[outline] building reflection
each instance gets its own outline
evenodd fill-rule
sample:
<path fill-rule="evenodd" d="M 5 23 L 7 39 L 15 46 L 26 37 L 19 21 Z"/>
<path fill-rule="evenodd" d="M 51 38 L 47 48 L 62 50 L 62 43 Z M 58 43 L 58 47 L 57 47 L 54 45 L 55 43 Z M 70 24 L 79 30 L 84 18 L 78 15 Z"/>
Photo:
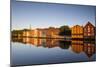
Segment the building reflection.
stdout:
<path fill-rule="evenodd" d="M 46 39 L 46 43 L 45 46 L 49 48 L 58 47 L 59 45 L 58 40 L 56 39 Z"/>
<path fill-rule="evenodd" d="M 23 42 L 23 38 L 19 37 L 13 37 L 12 40 L 14 42 Z"/>
<path fill-rule="evenodd" d="M 71 44 L 72 51 L 78 54 L 81 54 L 79 53 L 83 52 L 89 57 L 87 58 L 91 58 L 93 55 L 94 53 L 95 55 L 96 49 L 95 41 L 80 41 L 72 40 L 72 46 Z"/>
<path fill-rule="evenodd" d="M 37 46 L 41 46 L 42 44 L 42 39 L 34 38 L 23 38 L 23 39 L 22 43 L 29 44 Z"/>
<path fill-rule="evenodd" d="M 96 46 L 94 42 L 89 43 L 85 42 L 87 43 L 84 42 L 84 43 L 83 47 L 84 45 L 83 50 L 88 57 L 91 58 L 94 53 L 95 55 L 96 50 Z"/>
<path fill-rule="evenodd" d="M 72 51 L 76 53 L 80 53 L 83 52 L 83 41 L 77 40 L 72 40 L 72 46 L 71 44 L 72 50 Z"/>
<path fill-rule="evenodd" d="M 51 48 L 58 47 L 62 49 L 68 50 L 70 46 L 71 48 L 71 49 L 74 53 L 79 54 L 82 52 L 83 52 L 89 57 L 87 58 L 91 58 L 93 55 L 94 53 L 95 55 L 96 49 L 95 41 L 89 41 L 77 40 L 73 39 L 75 40 L 66 41 L 68 40 L 58 39 L 48 39 L 34 38 L 29 38 L 27 37 L 23 38 L 17 37 L 13 37 L 12 40 L 12 42 L 18 42 L 23 43 L 27 45 L 28 44 L 30 44 L 38 47 L 41 46 L 45 48 Z"/>

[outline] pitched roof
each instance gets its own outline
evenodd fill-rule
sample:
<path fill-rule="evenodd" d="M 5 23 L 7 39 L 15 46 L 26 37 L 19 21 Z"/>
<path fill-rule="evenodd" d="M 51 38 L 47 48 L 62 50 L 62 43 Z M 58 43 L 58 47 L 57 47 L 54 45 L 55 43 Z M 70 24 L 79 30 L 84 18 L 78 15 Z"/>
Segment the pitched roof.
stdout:
<path fill-rule="evenodd" d="M 94 27 L 95 27 L 92 23 L 88 21 L 86 25 L 84 27 L 88 26 L 89 25 L 93 26 Z"/>

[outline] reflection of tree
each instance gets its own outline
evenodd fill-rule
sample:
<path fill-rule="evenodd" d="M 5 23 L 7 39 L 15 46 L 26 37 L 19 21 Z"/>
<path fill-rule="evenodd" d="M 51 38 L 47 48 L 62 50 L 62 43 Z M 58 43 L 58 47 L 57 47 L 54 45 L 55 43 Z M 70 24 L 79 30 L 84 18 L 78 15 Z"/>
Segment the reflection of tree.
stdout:
<path fill-rule="evenodd" d="M 68 49 L 71 44 L 71 41 L 59 41 L 59 47 L 63 49 Z"/>

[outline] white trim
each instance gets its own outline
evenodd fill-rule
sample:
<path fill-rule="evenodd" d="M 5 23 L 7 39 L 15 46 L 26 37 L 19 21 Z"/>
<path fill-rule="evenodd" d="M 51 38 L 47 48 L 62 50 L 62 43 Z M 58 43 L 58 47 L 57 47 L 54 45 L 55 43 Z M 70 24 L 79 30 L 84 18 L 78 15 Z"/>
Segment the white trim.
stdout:
<path fill-rule="evenodd" d="M 55 3 L 59 3 L 72 4 L 76 4 L 89 5 L 96 5 L 96 0 L 15 0 L 18 1 L 30 1 L 43 2 Z"/>

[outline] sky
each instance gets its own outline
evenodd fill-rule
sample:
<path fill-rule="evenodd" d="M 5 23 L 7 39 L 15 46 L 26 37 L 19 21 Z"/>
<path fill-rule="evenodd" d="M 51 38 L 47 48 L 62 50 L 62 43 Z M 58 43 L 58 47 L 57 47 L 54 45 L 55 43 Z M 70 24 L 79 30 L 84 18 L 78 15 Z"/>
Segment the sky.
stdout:
<path fill-rule="evenodd" d="M 63 4 L 46 3 L 32 2 L 21 2 L 12 0 L 11 7 L 11 21 L 12 29 L 20 29 L 29 28 L 30 24 L 32 28 L 40 28 L 55 27 L 59 27 L 65 25 L 67 25 L 71 27 L 78 24 L 79 25 L 84 26 L 89 20 L 95 27 L 96 15 L 96 8 L 95 6 L 91 6 L 87 5 L 89 6 L 83 5 L 85 6 L 79 5 Z"/>

